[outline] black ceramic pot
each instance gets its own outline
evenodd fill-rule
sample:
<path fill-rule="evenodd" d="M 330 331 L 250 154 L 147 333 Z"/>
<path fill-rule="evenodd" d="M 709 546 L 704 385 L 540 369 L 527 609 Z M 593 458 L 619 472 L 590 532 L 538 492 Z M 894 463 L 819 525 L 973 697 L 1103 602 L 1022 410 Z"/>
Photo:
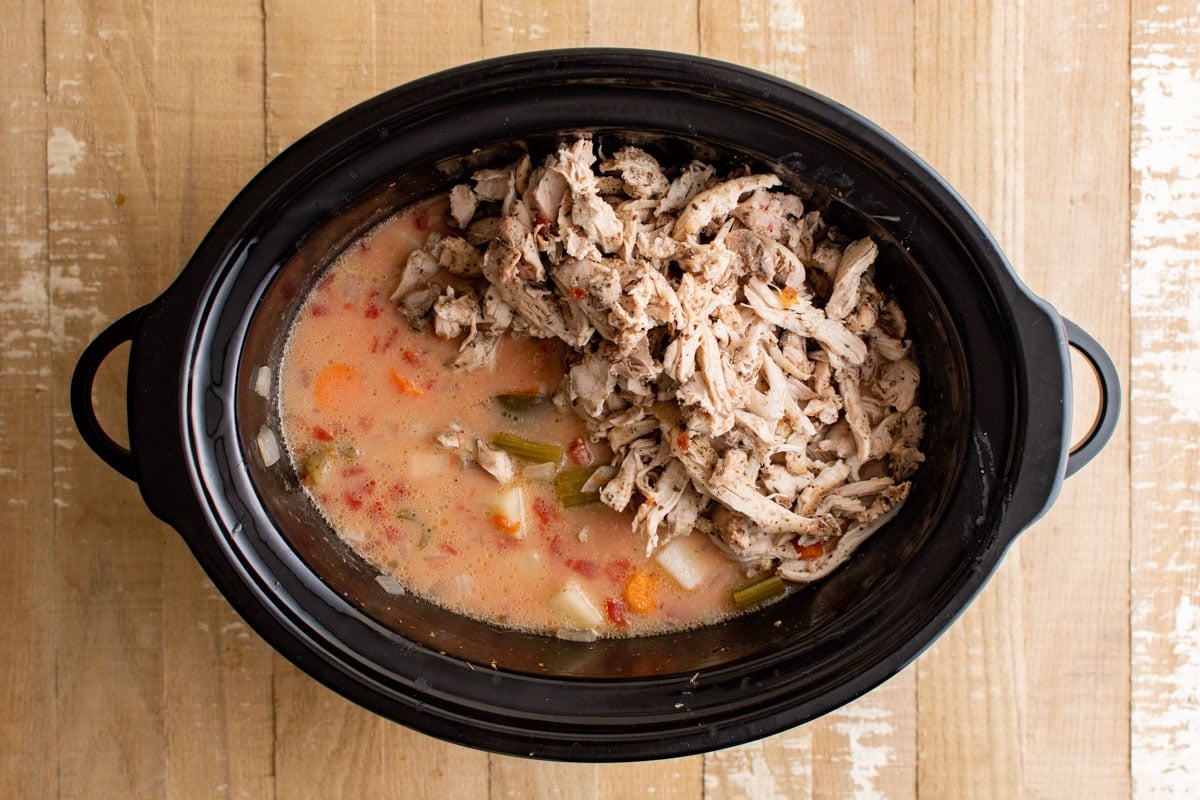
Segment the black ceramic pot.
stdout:
<path fill-rule="evenodd" d="M 309 674 L 368 709 L 434 736 L 493 751 L 564 760 L 607 761 L 679 756 L 746 742 L 813 719 L 865 693 L 904 667 L 953 621 L 985 583 L 1016 536 L 1047 509 L 1064 479 L 1102 448 L 1116 421 L 1119 389 L 1111 361 L 1098 345 L 1021 285 L 991 236 L 945 181 L 886 133 L 832 101 L 763 74 L 694 57 L 641 51 L 575 50 L 513 56 L 453 69 L 390 91 L 336 117 L 265 166 L 220 217 L 176 282 L 155 301 L 117 321 L 88 347 L 77 366 L 71 400 L 81 435 L 106 462 L 138 483 L 149 509 L 177 529 L 219 589 L 262 637 Z M 907 311 L 924 378 L 920 403 L 929 411 L 923 464 L 903 511 L 836 573 L 775 605 L 719 625 L 667 636 L 582 643 L 503 631 L 449 613 L 416 597 L 388 595 L 375 581 L 375 572 L 343 545 L 314 511 L 285 460 L 265 468 L 254 439 L 260 428 L 277 426 L 276 406 L 251 390 L 257 367 L 276 363 L 285 330 L 319 271 L 357 234 L 417 197 L 448 187 L 482 165 L 503 162 L 525 148 L 538 155 L 580 130 L 607 144 L 638 142 L 668 162 L 695 156 L 771 168 L 851 234 L 870 233 L 882 246 L 876 281 L 898 296 Z M 90 387 L 103 356 L 125 340 L 133 341 L 127 382 L 130 450 L 116 445 L 96 423 Z M 1086 442 L 1070 453 L 1070 344 L 1095 365 L 1104 405 Z"/>

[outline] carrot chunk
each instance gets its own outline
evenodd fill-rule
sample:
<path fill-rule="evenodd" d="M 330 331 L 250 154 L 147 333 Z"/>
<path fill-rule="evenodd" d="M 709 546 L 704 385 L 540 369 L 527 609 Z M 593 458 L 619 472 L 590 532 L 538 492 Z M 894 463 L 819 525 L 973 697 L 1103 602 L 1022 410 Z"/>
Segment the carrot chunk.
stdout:
<path fill-rule="evenodd" d="M 352 366 L 342 363 L 333 363 L 321 370 L 314 382 L 314 395 L 319 407 L 324 410 L 333 410 L 352 406 L 361 394 L 363 382 L 361 373 Z"/>
<path fill-rule="evenodd" d="M 423 392 L 417 386 L 394 370 L 389 370 L 389 376 L 394 386 L 404 395 L 416 398 L 423 396 Z"/>
<path fill-rule="evenodd" d="M 809 560 L 819 558 L 825 554 L 824 544 L 820 542 L 805 545 L 801 545 L 798 539 L 793 541 L 793 546 L 797 553 L 799 558 Z"/>
<path fill-rule="evenodd" d="M 658 590 L 656 577 L 648 572 L 637 572 L 627 580 L 624 590 L 624 598 L 627 605 L 630 609 L 640 614 L 648 614 L 656 608 L 658 603 Z"/>

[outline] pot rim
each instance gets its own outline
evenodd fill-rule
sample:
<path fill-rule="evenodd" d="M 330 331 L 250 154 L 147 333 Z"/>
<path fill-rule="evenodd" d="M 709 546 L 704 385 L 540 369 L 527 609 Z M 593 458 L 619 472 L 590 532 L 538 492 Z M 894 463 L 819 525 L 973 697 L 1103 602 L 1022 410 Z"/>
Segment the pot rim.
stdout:
<path fill-rule="evenodd" d="M 878 126 L 826 97 L 757 71 L 711 59 L 645 50 L 589 48 L 526 53 L 462 65 L 400 86 L 345 111 L 293 144 L 252 179 L 216 222 L 179 278 L 145 309 L 136 327 L 129 379 L 130 432 L 137 480 L 149 508 L 180 531 L 214 582 L 260 635 L 310 674 L 359 704 L 435 736 L 497 752 L 586 761 L 638 760 L 702 752 L 770 735 L 839 707 L 887 680 L 924 650 L 961 613 L 986 582 L 1017 534 L 1048 509 L 1062 479 L 1066 456 L 1064 408 L 1069 412 L 1066 340 L 1057 313 L 1023 285 L 978 217 L 940 175 Z M 962 238 L 962 245 L 990 268 L 985 276 L 998 304 L 1023 325 L 1014 345 L 1021 360 L 1016 376 L 1024 448 L 1012 470 L 993 537 L 979 550 L 970 576 L 941 598 L 940 610 L 888 657 L 824 692 L 818 704 L 788 705 L 788 683 L 778 683 L 757 702 L 738 705 L 737 713 L 686 720 L 640 720 L 636 731 L 627 730 L 628 721 L 594 720 L 588 730 L 556 730 L 554 720 L 544 720 L 541 740 L 495 711 L 408 683 L 414 698 L 395 697 L 395 675 L 387 674 L 279 594 L 263 577 L 271 570 L 246 561 L 246 550 L 236 546 L 241 520 L 213 497 L 210 478 L 224 468 L 190 433 L 202 419 L 195 376 L 206 373 L 214 354 L 206 350 L 212 311 L 228 289 L 227 278 L 253 242 L 254 221 L 315 173 L 333 168 L 345 149 L 376 135 L 382 120 L 402 119 L 462 94 L 516 87 L 547 73 L 586 81 L 639 80 L 700 86 L 767 114 L 775 107 L 802 108 L 818 125 L 843 134 L 879 154 L 908 180 L 919 184 L 930 202 Z M 575 687 L 627 691 L 645 687 L 686 699 L 695 689 L 685 674 L 649 679 L 588 679 Z M 562 685 L 563 679 L 507 674 L 502 679 L 534 692 Z M 1048 398 L 1034 391 L 1030 375 L 1046 376 L 1061 392 Z M 180 399 L 172 414 L 143 413 L 165 397 Z M 426 664 L 461 669 L 462 663 L 426 651 Z M 716 683 L 734 681 L 737 664 L 705 675 Z M 164 458 L 162 442 L 178 443 L 178 458 Z M 312 209 L 311 213 L 334 213 L 337 209 Z M 1041 411 L 1048 422 L 1033 425 Z"/>

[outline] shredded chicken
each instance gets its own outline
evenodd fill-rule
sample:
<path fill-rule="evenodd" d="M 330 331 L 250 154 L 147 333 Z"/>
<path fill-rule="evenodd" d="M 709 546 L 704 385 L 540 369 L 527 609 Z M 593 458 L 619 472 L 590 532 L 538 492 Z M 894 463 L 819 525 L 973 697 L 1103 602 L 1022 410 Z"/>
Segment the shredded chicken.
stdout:
<path fill-rule="evenodd" d="M 901 308 L 872 282 L 880 249 L 869 237 L 852 240 L 825 222 L 774 175 L 740 169 L 722 177 L 713 166 L 696 161 L 665 171 L 651 154 L 632 145 L 599 159 L 590 138 L 566 143 L 536 166 L 526 156 L 510 166 L 479 171 L 449 192 L 449 228 L 462 234 L 435 234 L 405 262 L 393 299 L 414 322 L 431 323 L 438 336 L 463 339 L 454 366 L 468 370 L 493 366 L 497 341 L 504 335 L 561 338 L 571 349 L 561 391 L 595 440 L 613 452 L 599 497 L 615 510 L 635 509 L 632 526 L 650 551 L 677 535 L 709 535 L 750 574 L 770 570 L 795 583 L 827 575 L 894 514 L 910 492 L 909 478 L 923 460 L 924 411 L 917 405 L 920 377 Z M 514 476 L 508 457 L 455 427 L 437 438 L 505 483 Z M 429 282 L 441 270 L 455 276 L 459 289 Z"/>

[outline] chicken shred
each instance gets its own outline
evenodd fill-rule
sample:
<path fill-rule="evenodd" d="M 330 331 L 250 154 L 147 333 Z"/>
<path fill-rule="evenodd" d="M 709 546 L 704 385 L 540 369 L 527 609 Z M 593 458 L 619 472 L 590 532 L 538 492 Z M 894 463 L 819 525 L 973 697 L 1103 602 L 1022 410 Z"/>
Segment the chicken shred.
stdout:
<path fill-rule="evenodd" d="M 750 575 L 769 570 L 792 582 L 816 581 L 845 561 L 863 541 L 895 514 L 910 492 L 910 477 L 923 460 L 924 411 L 917 405 L 920 377 L 901 308 L 873 284 L 879 249 L 870 238 L 851 239 L 825 222 L 773 174 L 753 174 L 743 167 L 722 177 L 714 166 L 695 161 L 668 171 L 647 151 L 628 145 L 603 159 L 586 136 L 564 144 L 537 165 L 526 156 L 508 166 L 479 171 L 449 192 L 449 227 L 463 235 L 434 235 L 406 260 L 393 299 L 414 322 L 431 322 L 439 337 L 463 339 L 455 366 L 467 370 L 494 366 L 495 346 L 503 335 L 559 338 L 571 348 L 562 391 L 594 440 L 611 447 L 610 477 L 600 492 L 601 501 L 619 511 L 634 508 L 633 532 L 645 538 L 648 554 L 675 536 L 708 535 Z M 508 458 L 452 429 L 438 439 L 504 481 L 513 477 Z M 441 288 L 429 281 L 442 269 L 472 289 Z"/>

